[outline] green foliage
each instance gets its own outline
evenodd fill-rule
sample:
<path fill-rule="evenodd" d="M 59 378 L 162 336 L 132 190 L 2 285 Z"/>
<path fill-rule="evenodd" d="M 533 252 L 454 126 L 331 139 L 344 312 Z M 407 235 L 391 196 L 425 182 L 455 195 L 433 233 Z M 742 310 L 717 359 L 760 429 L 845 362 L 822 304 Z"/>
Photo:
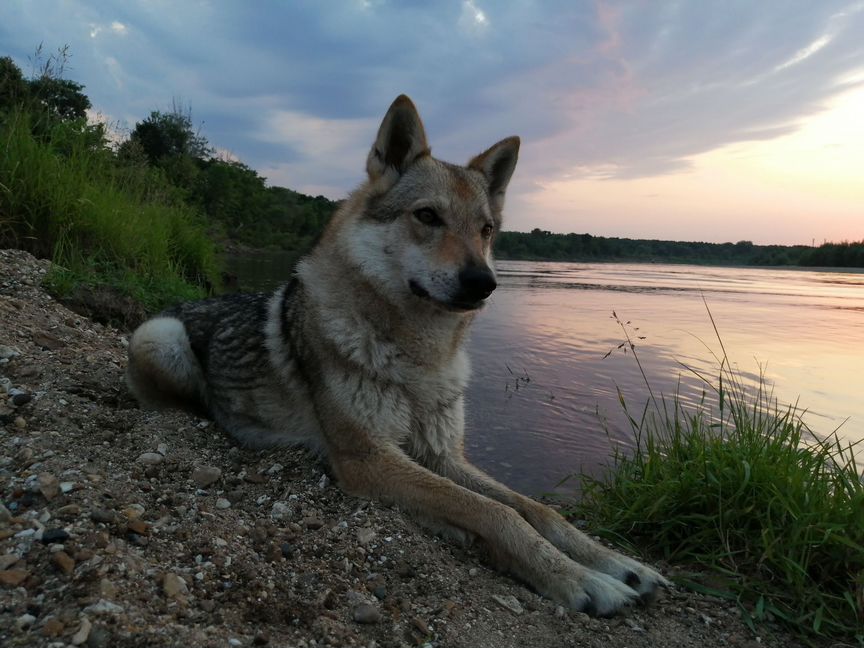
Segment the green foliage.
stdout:
<path fill-rule="evenodd" d="M 638 261 L 730 265 L 778 266 L 793 265 L 847 267 L 864 267 L 864 240 L 860 243 L 825 244 L 818 248 L 806 246 L 756 245 L 749 241 L 733 243 L 682 242 L 593 236 L 589 234 L 556 234 L 536 228 L 529 233 L 502 232 L 496 237 L 495 249 L 499 258 L 510 259 L 563 261 Z"/>
<path fill-rule="evenodd" d="M 48 256 L 69 272 L 94 284 L 109 282 L 128 292 L 135 276 L 142 290 L 157 283 L 175 288 L 160 298 L 144 297 L 143 301 L 155 307 L 191 294 L 201 295 L 204 282 L 214 282 L 217 272 L 213 243 L 207 238 L 201 216 L 190 207 L 156 198 L 153 186 L 160 182 L 157 175 L 130 173 L 116 165 L 112 151 L 96 141 L 90 127 L 80 120 L 55 121 L 48 127 L 34 128 L 32 120 L 40 118 L 19 110 L 5 113 L 0 119 L 0 245 L 20 247 L 40 256 Z"/>
<path fill-rule="evenodd" d="M 148 118 L 136 124 L 128 141 L 137 143 L 152 165 L 166 164 L 170 161 L 180 158 L 203 159 L 209 156 L 211 150 L 206 139 L 193 129 L 190 109 L 184 110 L 176 104 L 170 112 L 153 111 Z"/>
<path fill-rule="evenodd" d="M 633 415 L 619 391 L 619 396 L 638 442 L 632 455 L 618 452 L 608 475 L 600 479 L 583 476 L 583 496 L 573 514 L 587 518 L 595 530 L 615 539 L 626 537 L 653 554 L 714 572 L 708 583 L 681 583 L 738 601 L 749 623 L 771 617 L 802 633 L 864 643 L 864 489 L 852 446 L 844 446 L 834 434 L 823 441 L 811 433 L 795 408 L 780 409 L 761 379 L 755 391 L 746 389 L 740 377 L 731 368 L 724 349 L 717 384 L 705 381 L 713 408 L 705 398 L 699 407 L 686 409 L 676 394 L 671 402 L 656 397 L 645 379 L 651 397 L 640 415 Z M 629 349 L 642 370 L 637 351 L 625 324 L 621 323 L 626 339 L 623 348 Z"/>

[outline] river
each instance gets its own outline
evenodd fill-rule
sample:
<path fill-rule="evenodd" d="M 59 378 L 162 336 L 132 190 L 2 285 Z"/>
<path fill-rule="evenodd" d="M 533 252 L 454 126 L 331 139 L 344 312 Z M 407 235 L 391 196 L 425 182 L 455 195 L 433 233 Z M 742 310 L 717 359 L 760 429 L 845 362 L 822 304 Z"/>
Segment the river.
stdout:
<path fill-rule="evenodd" d="M 625 353 L 623 323 L 636 345 L 636 350 L 654 394 L 670 396 L 678 390 L 683 403 L 694 406 L 708 388 L 692 370 L 716 382 L 721 349 L 706 307 L 710 309 L 732 365 L 751 386 L 762 372 L 780 405 L 798 404 L 809 427 L 820 436 L 834 431 L 850 442 L 864 438 L 864 272 L 718 267 L 656 264 L 570 263 L 498 261 L 499 286 L 476 321 L 469 342 L 474 374 L 467 395 L 467 450 L 471 459 L 498 479 L 523 492 L 535 495 L 553 490 L 562 479 L 580 470 L 598 475 L 616 446 L 625 451 L 635 442 L 617 395 L 620 388 L 632 413 L 639 417 L 649 395 L 632 352 Z M 257 255 L 253 258 L 234 258 L 229 266 L 247 289 L 271 288 L 290 272 L 290 261 L 279 255 Z M 574 480 L 559 487 L 560 492 L 574 489 Z"/>

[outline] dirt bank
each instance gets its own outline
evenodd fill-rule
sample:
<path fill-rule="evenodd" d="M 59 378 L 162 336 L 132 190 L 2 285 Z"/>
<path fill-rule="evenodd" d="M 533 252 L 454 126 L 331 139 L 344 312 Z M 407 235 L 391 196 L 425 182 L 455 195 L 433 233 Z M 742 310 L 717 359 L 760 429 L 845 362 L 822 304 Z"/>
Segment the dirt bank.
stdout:
<path fill-rule="evenodd" d="M 799 643 L 766 627 L 753 636 L 727 603 L 674 589 L 650 609 L 637 608 L 616 619 L 600 620 L 567 612 L 485 565 L 474 550 L 457 548 L 431 537 L 397 511 L 342 495 L 319 465 L 299 451 L 251 452 L 234 448 L 210 422 L 179 413 L 159 414 L 139 411 L 124 388 L 125 334 L 69 312 L 39 287 L 48 264 L 20 251 L 0 251 L 0 540 L 0 646 L 368 646 L 515 647 L 600 646 L 705 648 L 714 646 L 793 647 Z"/>

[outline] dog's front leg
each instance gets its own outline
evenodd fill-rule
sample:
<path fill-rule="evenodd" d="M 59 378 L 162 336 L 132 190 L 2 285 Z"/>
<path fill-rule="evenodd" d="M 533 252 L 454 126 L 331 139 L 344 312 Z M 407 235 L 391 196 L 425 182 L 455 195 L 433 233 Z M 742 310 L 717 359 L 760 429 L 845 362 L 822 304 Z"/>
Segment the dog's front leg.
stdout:
<path fill-rule="evenodd" d="M 473 491 L 502 503 L 515 510 L 548 541 L 580 564 L 613 577 L 636 590 L 644 601 L 652 601 L 659 587 L 668 587 L 668 581 L 653 569 L 637 561 L 609 549 L 594 541 L 574 527 L 559 514 L 547 506 L 513 491 L 468 462 L 460 450 L 439 459 L 432 467 L 436 472 Z"/>
<path fill-rule="evenodd" d="M 512 508 L 459 485 L 417 464 L 399 449 L 386 442 L 375 439 L 364 430 L 341 417 L 334 417 L 332 409 L 322 422 L 327 440 L 329 461 L 340 485 L 345 491 L 356 496 L 376 498 L 432 520 L 462 529 L 478 537 L 489 549 L 494 560 L 549 598 L 573 609 L 604 616 L 611 615 L 637 598 L 637 593 L 625 584 L 573 561 L 552 545 Z"/>

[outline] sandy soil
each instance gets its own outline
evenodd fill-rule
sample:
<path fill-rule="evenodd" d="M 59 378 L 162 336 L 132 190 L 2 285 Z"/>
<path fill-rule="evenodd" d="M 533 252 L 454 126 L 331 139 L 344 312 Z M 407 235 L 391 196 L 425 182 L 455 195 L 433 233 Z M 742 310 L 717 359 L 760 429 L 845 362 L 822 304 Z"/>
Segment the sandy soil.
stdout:
<path fill-rule="evenodd" d="M 726 602 L 675 589 L 649 608 L 635 608 L 614 619 L 594 619 L 565 611 L 484 564 L 477 550 L 455 547 L 432 537 L 396 510 L 342 495 L 319 464 L 299 451 L 251 452 L 235 448 L 210 422 L 180 413 L 151 413 L 138 410 L 122 383 L 127 333 L 97 324 L 62 307 L 39 286 L 49 264 L 20 251 L 0 252 L 0 503 L 0 646 L 420 646 L 477 648 L 530 646 L 713 647 L 786 647 L 800 644 L 775 628 L 763 627 L 755 637 Z"/>

